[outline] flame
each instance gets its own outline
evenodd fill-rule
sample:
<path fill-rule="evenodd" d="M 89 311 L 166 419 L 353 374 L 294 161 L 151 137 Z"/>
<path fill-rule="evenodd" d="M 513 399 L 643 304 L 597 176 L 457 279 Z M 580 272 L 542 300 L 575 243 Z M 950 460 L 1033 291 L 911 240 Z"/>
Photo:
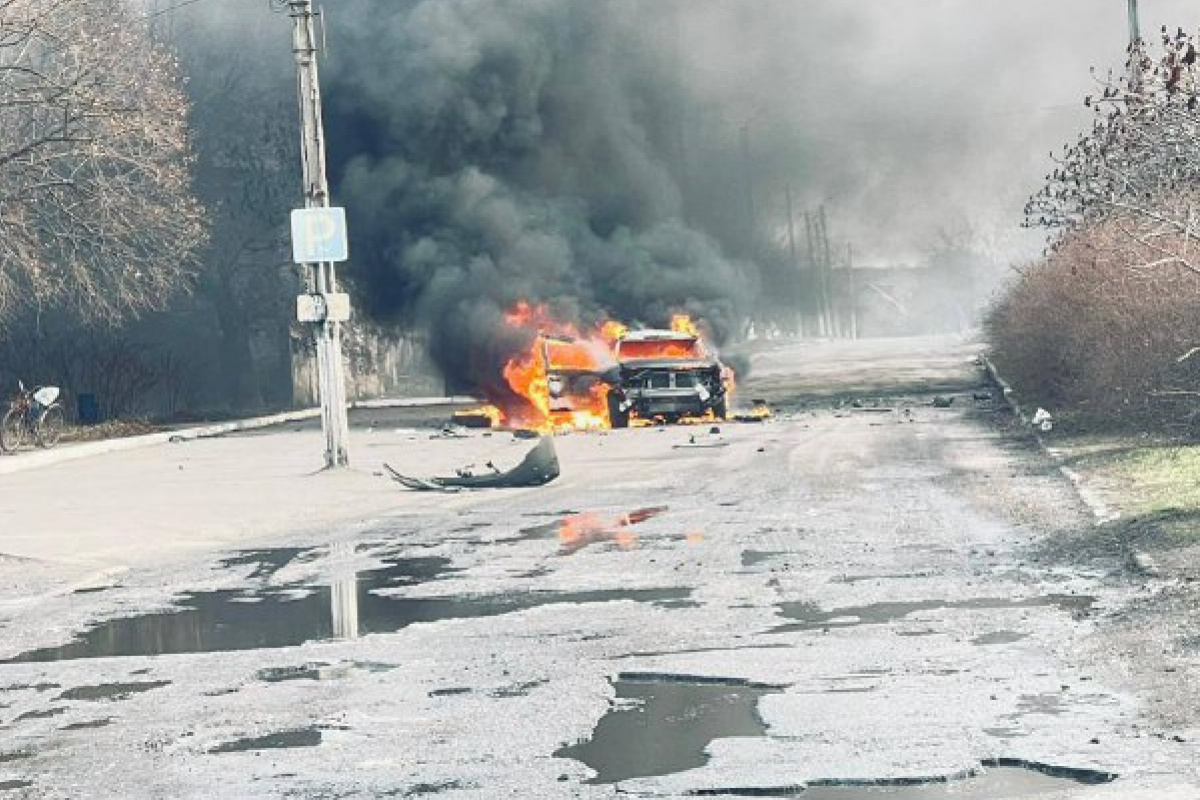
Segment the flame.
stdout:
<path fill-rule="evenodd" d="M 600 328 L 600 332 L 602 339 L 612 347 L 618 342 L 629 332 L 629 327 L 612 319 L 603 323 Z"/>
<path fill-rule="evenodd" d="M 505 313 L 504 320 L 509 327 L 527 333 L 531 341 L 526 350 L 509 361 L 502 370 L 505 382 L 518 401 L 505 400 L 490 408 L 494 427 L 519 427 L 550 433 L 566 430 L 594 430 L 611 428 L 607 400 L 608 386 L 598 377 L 616 365 L 616 351 L 619 345 L 622 360 L 649 359 L 693 359 L 707 355 L 698 325 L 688 315 L 678 314 L 671 319 L 671 330 L 682 335 L 679 339 L 631 340 L 625 338 L 630 330 L 623 322 L 610 319 L 587 329 L 556 319 L 547 305 L 520 301 Z M 696 422 L 718 421 L 711 412 Z M 727 371 L 727 379 L 732 386 L 732 371 Z"/>
<path fill-rule="evenodd" d="M 598 374 L 613 365 L 612 345 L 606 336 L 614 335 L 616 328 L 608 323 L 584 334 L 574 325 L 556 320 L 546 305 L 521 301 L 505 314 L 505 321 L 511 327 L 528 332 L 533 338 L 526 352 L 510 360 L 502 372 L 510 389 L 524 401 L 516 407 L 504 407 L 502 424 L 532 429 L 545 433 L 567 430 L 592 430 L 609 428 L 606 387 L 596 379 L 577 392 L 575 386 L 561 386 L 559 392 L 551 392 L 551 375 L 566 383 L 581 376 Z"/>
<path fill-rule="evenodd" d="M 673 332 L 689 335 L 699 339 L 703 338 L 699 328 L 689 315 L 683 314 L 677 314 L 672 317 L 670 328 Z"/>
<path fill-rule="evenodd" d="M 500 409 L 493 405 L 488 405 L 480 407 L 456 412 L 451 419 L 462 421 L 465 418 L 485 418 L 490 420 L 490 426 L 494 428 L 500 426 L 503 421 L 503 415 Z"/>
<path fill-rule="evenodd" d="M 659 339 L 635 340 L 627 339 L 622 342 L 620 353 L 622 360 L 695 359 L 704 357 L 704 350 L 698 339 Z"/>

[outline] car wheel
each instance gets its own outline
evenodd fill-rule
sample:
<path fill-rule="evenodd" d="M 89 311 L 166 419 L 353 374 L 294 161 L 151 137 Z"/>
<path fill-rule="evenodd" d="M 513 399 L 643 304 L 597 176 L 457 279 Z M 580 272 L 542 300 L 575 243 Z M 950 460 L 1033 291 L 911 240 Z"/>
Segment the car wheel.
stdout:
<path fill-rule="evenodd" d="M 629 426 L 629 411 L 621 409 L 621 398 L 614 392 L 610 392 L 607 396 L 607 404 L 610 424 L 613 429 L 626 428 Z"/>

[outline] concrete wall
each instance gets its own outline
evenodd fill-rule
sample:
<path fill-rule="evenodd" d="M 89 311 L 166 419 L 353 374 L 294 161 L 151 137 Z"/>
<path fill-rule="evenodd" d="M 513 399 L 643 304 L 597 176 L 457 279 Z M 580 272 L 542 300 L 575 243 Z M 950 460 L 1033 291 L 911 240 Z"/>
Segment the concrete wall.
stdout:
<path fill-rule="evenodd" d="M 441 396 L 445 391 L 441 377 L 426 355 L 427 349 L 425 339 L 417 334 L 388 331 L 366 324 L 353 322 L 344 328 L 343 351 L 347 382 L 347 394 L 350 401 L 377 399 L 385 397 Z M 299 407 L 309 407 L 319 403 L 315 349 L 309 328 L 296 325 L 292 331 L 293 403 Z"/>

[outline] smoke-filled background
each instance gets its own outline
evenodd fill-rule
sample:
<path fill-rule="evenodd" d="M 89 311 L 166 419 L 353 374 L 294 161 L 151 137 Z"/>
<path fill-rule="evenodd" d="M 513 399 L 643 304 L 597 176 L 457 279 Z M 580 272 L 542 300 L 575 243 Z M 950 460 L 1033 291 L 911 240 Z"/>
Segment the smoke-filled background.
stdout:
<path fill-rule="evenodd" d="M 1045 234 L 1021 231 L 1021 207 L 1052 165 L 1049 155 L 1091 122 L 1081 100 L 1095 85 L 1088 69 L 1122 68 L 1127 38 L 1126 0 L 863 0 L 345 0 L 325 7 L 328 51 L 323 63 L 331 177 L 336 199 L 349 210 L 353 259 L 347 270 L 360 311 L 390 326 L 428 331 L 435 361 L 449 377 L 470 385 L 489 385 L 517 345 L 500 316 L 518 299 L 547 302 L 563 317 L 587 321 L 609 315 L 633 323 L 663 325 L 672 311 L 691 311 L 721 340 L 792 329 L 786 321 L 812 288 L 799 277 L 812 256 L 806 223 L 823 207 L 838 267 L 949 267 L 931 274 L 981 298 L 1008 265 L 1041 249 Z M 209 0 L 186 12 L 203 35 L 242 50 L 246 19 L 266 12 L 232 0 Z M 1143 0 L 1143 29 L 1200 24 L 1200 12 L 1187 0 Z M 288 57 L 286 18 L 277 16 L 279 62 Z"/>

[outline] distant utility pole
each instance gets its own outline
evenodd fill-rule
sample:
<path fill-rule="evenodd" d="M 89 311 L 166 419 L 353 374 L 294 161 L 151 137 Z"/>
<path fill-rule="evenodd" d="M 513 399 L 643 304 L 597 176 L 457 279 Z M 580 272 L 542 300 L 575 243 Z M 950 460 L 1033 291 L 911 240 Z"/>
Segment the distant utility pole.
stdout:
<path fill-rule="evenodd" d="M 1140 57 L 1141 45 L 1140 22 L 1138 4 L 1138 0 L 1128 0 L 1128 12 L 1130 44 L 1129 43 L 1130 87 L 1135 91 L 1140 90 L 1142 79 Z"/>
<path fill-rule="evenodd" d="M 326 443 L 325 468 L 347 467 L 349 463 L 347 404 L 341 346 L 341 323 L 349 320 L 349 299 L 337 290 L 335 263 L 346 259 L 344 213 L 339 209 L 330 209 L 318 68 L 318 52 L 312 0 L 287 0 L 294 26 L 293 47 L 297 63 L 302 141 L 302 156 L 306 211 L 293 212 L 292 219 L 294 260 L 305 265 L 307 293 L 298 299 L 299 321 L 312 323 L 316 340 L 318 377 L 323 429 Z"/>
<path fill-rule="evenodd" d="M 751 150 L 751 121 L 747 120 L 741 125 L 739 135 L 742 166 L 745 209 L 745 232 L 747 248 L 752 252 L 755 242 L 757 227 L 757 211 L 755 201 L 755 183 L 754 168 Z"/>

